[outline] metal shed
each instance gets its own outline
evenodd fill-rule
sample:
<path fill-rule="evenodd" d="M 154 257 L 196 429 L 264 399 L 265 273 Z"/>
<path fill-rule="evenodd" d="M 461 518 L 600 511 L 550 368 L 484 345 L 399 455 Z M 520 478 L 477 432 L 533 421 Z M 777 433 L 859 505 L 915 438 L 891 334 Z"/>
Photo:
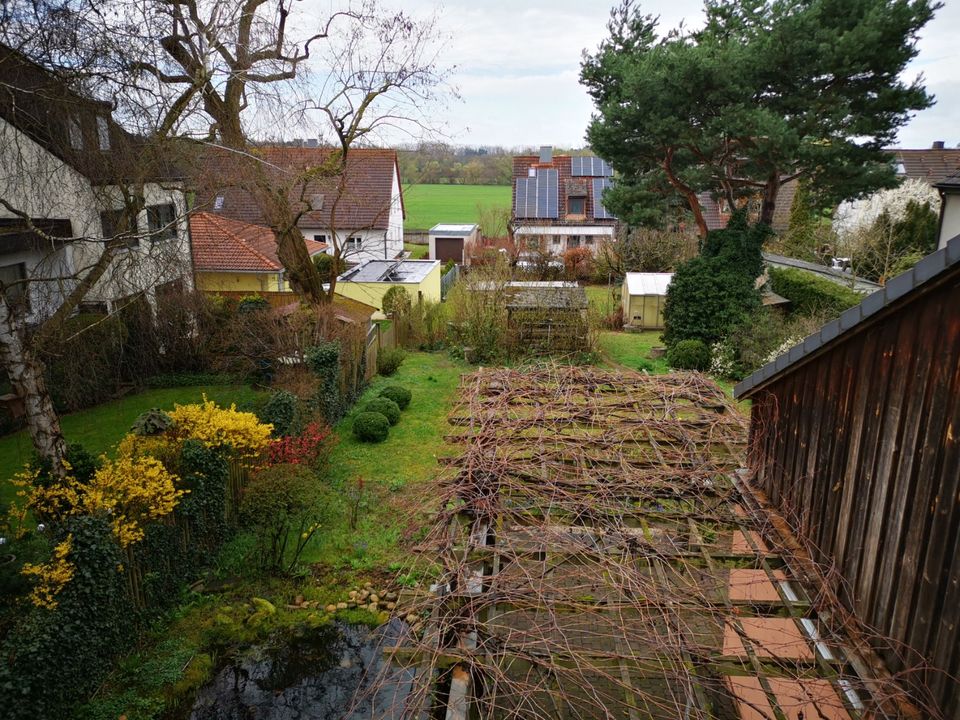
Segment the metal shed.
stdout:
<path fill-rule="evenodd" d="M 667 289 L 672 279 L 672 273 L 626 273 L 622 289 L 623 322 L 626 329 L 660 329 L 664 328 L 663 310 Z"/>

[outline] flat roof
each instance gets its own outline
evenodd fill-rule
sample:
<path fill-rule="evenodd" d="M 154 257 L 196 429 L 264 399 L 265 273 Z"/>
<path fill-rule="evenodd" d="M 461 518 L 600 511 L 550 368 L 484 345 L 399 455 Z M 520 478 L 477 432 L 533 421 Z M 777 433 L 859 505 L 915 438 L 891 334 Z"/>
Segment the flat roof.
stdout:
<path fill-rule="evenodd" d="M 673 273 L 649 273 L 629 272 L 625 274 L 625 281 L 627 286 L 628 294 L 640 296 L 647 295 L 656 295 L 661 296 L 666 295 L 667 289 L 673 277 Z"/>
<path fill-rule="evenodd" d="M 440 260 L 367 260 L 356 267 L 346 272 L 337 279 L 342 282 L 361 282 L 408 283 L 418 283 L 424 280 L 434 268 L 440 265 Z"/>
<path fill-rule="evenodd" d="M 478 224 L 456 224 L 442 223 L 436 225 L 429 230 L 429 234 L 438 234 L 460 236 L 469 236 L 478 228 Z"/>

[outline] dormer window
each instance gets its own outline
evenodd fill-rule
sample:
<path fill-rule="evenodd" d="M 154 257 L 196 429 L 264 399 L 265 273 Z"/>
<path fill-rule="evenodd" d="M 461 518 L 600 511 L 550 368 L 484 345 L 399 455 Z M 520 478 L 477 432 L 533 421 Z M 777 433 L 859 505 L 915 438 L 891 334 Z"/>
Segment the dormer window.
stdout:
<path fill-rule="evenodd" d="M 906 175 L 905 167 L 902 161 L 898 161 L 895 167 L 895 171 L 898 176 Z"/>
<path fill-rule="evenodd" d="M 215 197 L 213 208 L 216 211 L 222 210 L 224 203 L 224 196 L 220 195 Z"/>
<path fill-rule="evenodd" d="M 98 115 L 97 120 L 97 131 L 99 147 L 101 151 L 107 151 L 111 149 L 110 138 L 110 131 L 109 124 L 106 118 Z"/>
<path fill-rule="evenodd" d="M 568 198 L 568 208 L 567 215 L 575 215 L 584 216 L 586 213 L 586 196 L 572 196 Z"/>
<path fill-rule="evenodd" d="M 536 168 L 532 167 L 528 168 L 528 177 L 536 177 Z"/>
<path fill-rule="evenodd" d="M 70 145 L 73 150 L 83 150 L 83 144 L 82 129 L 79 120 L 75 117 L 70 117 L 68 121 L 68 130 Z"/>

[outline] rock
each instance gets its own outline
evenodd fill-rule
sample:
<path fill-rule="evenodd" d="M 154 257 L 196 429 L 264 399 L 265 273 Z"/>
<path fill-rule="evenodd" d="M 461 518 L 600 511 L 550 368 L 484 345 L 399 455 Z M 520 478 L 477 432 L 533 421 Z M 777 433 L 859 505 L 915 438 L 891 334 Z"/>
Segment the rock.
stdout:
<path fill-rule="evenodd" d="M 348 603 L 344 602 L 340 602 L 336 604 L 336 608 L 339 610 L 344 610 L 348 608 Z"/>
<path fill-rule="evenodd" d="M 348 608 L 351 609 L 353 609 L 357 607 L 357 602 L 353 601 L 350 601 L 348 604 Z"/>
<path fill-rule="evenodd" d="M 394 602 L 387 602 L 385 606 L 387 610 L 392 611 L 396 609 L 396 603 Z"/>
<path fill-rule="evenodd" d="M 351 600 L 356 598 L 358 594 L 359 593 L 355 590 L 351 590 L 350 592 L 349 590 L 348 596 Z"/>
<path fill-rule="evenodd" d="M 412 625 L 417 622 L 418 618 L 416 615 L 411 613 L 407 615 L 405 619 L 408 624 Z"/>
<path fill-rule="evenodd" d="M 423 624 L 418 622 L 412 626 L 411 631 L 414 635 L 419 635 L 423 628 Z"/>
<path fill-rule="evenodd" d="M 370 582 L 368 582 L 363 585 L 364 589 L 369 590 L 372 588 L 372 583 Z"/>
<path fill-rule="evenodd" d="M 376 603 L 380 601 L 380 597 L 375 593 L 372 593 L 369 598 L 371 602 Z"/>
<path fill-rule="evenodd" d="M 328 613 L 335 613 L 338 608 L 338 606 L 333 604 L 329 604 L 325 607 L 325 611 Z"/>
<path fill-rule="evenodd" d="M 365 590 L 359 594 L 359 599 L 364 600 L 369 597 L 370 594 L 368 590 Z"/>
<path fill-rule="evenodd" d="M 366 608 L 372 612 L 376 613 L 378 609 L 378 604 L 374 602 L 371 602 Z"/>
<path fill-rule="evenodd" d="M 305 601 L 304 595 L 300 594 L 302 595 L 297 595 L 294 600 L 294 604 L 299 605 L 304 605 Z"/>
<path fill-rule="evenodd" d="M 385 599 L 389 601 L 393 601 L 397 600 L 397 593 L 393 592 L 389 592 L 385 594 Z"/>

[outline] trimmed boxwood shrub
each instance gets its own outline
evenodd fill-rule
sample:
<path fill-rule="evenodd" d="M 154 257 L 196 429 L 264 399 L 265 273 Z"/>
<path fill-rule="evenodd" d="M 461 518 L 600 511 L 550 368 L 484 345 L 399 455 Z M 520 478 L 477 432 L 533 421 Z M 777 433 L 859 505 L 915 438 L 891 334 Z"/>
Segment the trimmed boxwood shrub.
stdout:
<path fill-rule="evenodd" d="M 396 385 L 388 385 L 380 391 L 379 396 L 393 400 L 399 407 L 402 410 L 406 409 L 410 404 L 412 397 L 412 392 L 404 386 Z"/>
<path fill-rule="evenodd" d="M 360 441 L 378 443 L 386 439 L 389 432 L 390 423 L 386 416 L 378 412 L 361 412 L 355 418 L 353 424 L 353 433 Z"/>
<path fill-rule="evenodd" d="M 785 268 L 769 268 L 770 288 L 776 293 L 791 301 L 791 311 L 801 315 L 825 315 L 831 318 L 836 317 L 849 308 L 859 304 L 865 297 L 851 289 L 801 270 Z"/>
<path fill-rule="evenodd" d="M 679 341 L 668 350 L 666 357 L 671 367 L 679 369 L 702 371 L 709 369 L 711 361 L 710 349 L 702 341 L 693 339 Z"/>
<path fill-rule="evenodd" d="M 391 425 L 395 425 L 399 422 L 401 415 L 401 409 L 395 401 L 385 397 L 378 397 L 368 402 L 363 408 L 364 412 L 370 412 L 379 413 L 385 416 Z"/>

